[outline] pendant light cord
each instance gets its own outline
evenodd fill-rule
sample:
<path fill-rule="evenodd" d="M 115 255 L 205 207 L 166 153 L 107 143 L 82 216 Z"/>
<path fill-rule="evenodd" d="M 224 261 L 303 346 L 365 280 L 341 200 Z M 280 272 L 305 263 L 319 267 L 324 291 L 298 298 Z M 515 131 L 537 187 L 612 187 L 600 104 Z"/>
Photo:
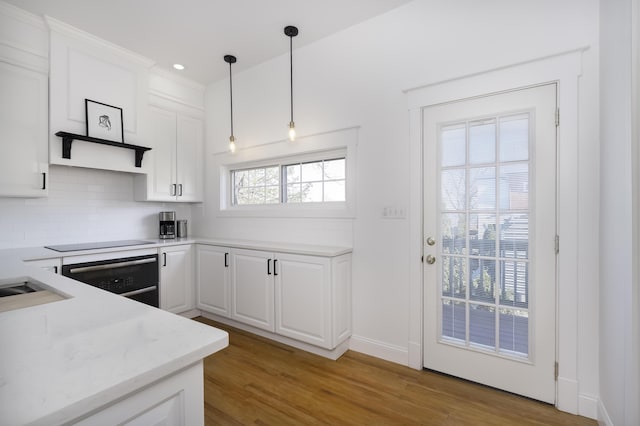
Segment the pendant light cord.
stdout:
<path fill-rule="evenodd" d="M 289 121 L 293 122 L 293 74 L 292 53 L 292 41 L 293 37 L 291 36 L 290 36 L 290 102 L 291 120 Z"/>
<path fill-rule="evenodd" d="M 232 80 L 232 73 L 231 66 L 232 68 L 232 64 L 230 61 L 229 65 L 230 85 L 230 104 L 231 132 L 231 136 L 235 135 L 234 134 L 233 127 L 233 101 Z"/>

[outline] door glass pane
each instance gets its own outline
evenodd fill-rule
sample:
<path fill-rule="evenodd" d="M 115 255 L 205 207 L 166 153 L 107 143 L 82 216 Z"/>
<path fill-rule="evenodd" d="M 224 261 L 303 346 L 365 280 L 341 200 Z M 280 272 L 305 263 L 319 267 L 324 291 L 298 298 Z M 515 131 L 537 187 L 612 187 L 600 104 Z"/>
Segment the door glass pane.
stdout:
<path fill-rule="evenodd" d="M 529 114 L 519 114 L 500 118 L 500 161 L 505 162 L 523 160 L 527 160 L 529 156 Z"/>
<path fill-rule="evenodd" d="M 469 309 L 469 339 L 470 343 L 491 348 L 495 348 L 495 307 L 482 305 L 470 304 Z"/>
<path fill-rule="evenodd" d="M 470 209 L 475 210 L 495 210 L 496 206 L 496 167 L 486 167 L 484 168 L 472 168 L 470 171 L 469 193 L 470 203 Z"/>
<path fill-rule="evenodd" d="M 443 170 L 441 176 L 441 192 L 442 206 L 443 210 L 464 210 L 466 205 L 466 187 L 465 176 L 466 174 L 464 169 L 454 169 L 450 170 Z"/>
<path fill-rule="evenodd" d="M 512 114 L 505 117 L 494 117 L 441 128 L 442 166 L 440 170 L 440 260 L 438 264 L 441 269 L 442 336 L 457 339 L 468 348 L 473 347 L 519 357 L 528 356 L 529 258 L 529 184 L 530 178 L 529 161 L 528 114 Z"/>
<path fill-rule="evenodd" d="M 466 258 L 448 256 L 444 256 L 442 259 L 442 292 L 443 296 L 465 299 L 466 295 L 467 262 Z"/>
<path fill-rule="evenodd" d="M 529 320 L 527 311 L 506 309 L 500 309 L 499 321 L 500 333 L 499 335 L 501 352 L 513 352 L 520 356 L 528 354 L 528 328 Z"/>
<path fill-rule="evenodd" d="M 465 165 L 466 151 L 465 145 L 466 143 L 466 129 L 465 124 L 456 124 L 441 128 L 442 165 L 443 167 Z"/>
<path fill-rule="evenodd" d="M 528 201 L 529 197 L 529 171 L 527 163 L 517 163 L 515 164 L 505 165 L 500 168 L 501 194 L 500 192 L 501 200 L 500 205 L 502 210 L 527 210 L 529 207 Z"/>
<path fill-rule="evenodd" d="M 500 257 L 527 259 L 529 258 L 528 248 L 529 232 L 529 219 L 528 214 L 508 214 L 501 215 L 500 226 Z"/>
<path fill-rule="evenodd" d="M 470 123 L 469 135 L 470 139 L 469 144 L 469 163 L 472 164 L 495 163 L 496 144 L 496 128 L 495 119 L 491 119 Z"/>
<path fill-rule="evenodd" d="M 466 339 L 466 321 L 465 304 L 464 302 L 454 301 L 447 299 L 442 299 L 442 336 L 455 339 L 460 339 L 463 343 Z"/>
<path fill-rule="evenodd" d="M 466 214 L 451 213 L 449 214 L 442 214 L 441 217 L 442 252 L 448 254 L 461 254 L 466 252 L 466 240 L 465 236 L 466 222 Z"/>
<path fill-rule="evenodd" d="M 495 297 L 494 294 L 496 283 L 496 262 L 492 258 L 491 260 L 479 258 L 469 258 L 470 268 L 470 275 L 469 279 L 470 297 L 471 300 L 487 302 L 493 302 Z"/>
<path fill-rule="evenodd" d="M 504 305 L 528 308 L 528 263 L 524 262 L 509 260 L 502 260 L 500 263 L 501 281 L 500 290 L 500 303 Z"/>

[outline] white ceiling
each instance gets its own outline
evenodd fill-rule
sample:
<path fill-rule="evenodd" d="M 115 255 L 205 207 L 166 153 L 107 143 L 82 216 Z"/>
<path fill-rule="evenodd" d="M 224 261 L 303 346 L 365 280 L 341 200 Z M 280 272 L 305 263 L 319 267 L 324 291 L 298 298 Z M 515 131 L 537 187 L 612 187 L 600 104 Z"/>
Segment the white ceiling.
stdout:
<path fill-rule="evenodd" d="M 184 71 L 175 73 L 204 84 L 220 80 L 228 75 L 228 64 L 223 61 L 224 54 L 234 54 L 239 60 L 233 67 L 234 73 L 288 52 L 289 40 L 282 30 L 287 25 L 297 26 L 301 32 L 293 40 L 294 49 L 322 38 L 405 4 L 412 0 L 4 0 L 38 15 L 47 15 L 154 60 L 158 66 L 168 69 L 176 62 L 187 66 Z"/>

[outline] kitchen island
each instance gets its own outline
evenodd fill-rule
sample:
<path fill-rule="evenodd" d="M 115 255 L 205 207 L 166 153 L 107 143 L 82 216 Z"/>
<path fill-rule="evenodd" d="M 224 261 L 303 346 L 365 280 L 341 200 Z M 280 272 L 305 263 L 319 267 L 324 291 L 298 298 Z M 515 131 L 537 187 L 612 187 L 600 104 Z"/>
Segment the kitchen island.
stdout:
<path fill-rule="evenodd" d="M 203 424 L 203 388 L 202 359 L 228 346 L 228 333 L 69 279 L 23 263 L 26 254 L 20 250 L 1 250 L 0 255 L 0 284 L 17 279 L 27 279 L 60 296 L 62 300 L 8 311 L 0 312 L 0 425 L 52 425 L 72 423 L 89 424 L 154 423 L 163 419 L 170 424 Z M 41 248 L 40 258 L 46 257 L 49 251 Z M 28 257 L 35 257 L 31 249 Z"/>

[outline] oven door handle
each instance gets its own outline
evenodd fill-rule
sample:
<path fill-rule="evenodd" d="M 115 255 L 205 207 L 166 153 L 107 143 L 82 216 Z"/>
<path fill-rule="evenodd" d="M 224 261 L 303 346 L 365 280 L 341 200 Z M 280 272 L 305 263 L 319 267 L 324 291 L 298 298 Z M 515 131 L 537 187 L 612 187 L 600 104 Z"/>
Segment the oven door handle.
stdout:
<path fill-rule="evenodd" d="M 113 263 L 84 267 L 72 268 L 69 271 L 69 273 L 75 273 L 88 272 L 108 269 L 112 269 L 137 265 L 157 262 L 157 260 L 154 256 L 153 258 L 135 260 L 133 261 L 129 261 Z"/>
<path fill-rule="evenodd" d="M 129 297 L 145 293 L 150 292 L 157 290 L 157 286 L 151 286 L 145 288 L 132 291 L 124 293 L 118 294 L 119 296 L 128 297 Z"/>

